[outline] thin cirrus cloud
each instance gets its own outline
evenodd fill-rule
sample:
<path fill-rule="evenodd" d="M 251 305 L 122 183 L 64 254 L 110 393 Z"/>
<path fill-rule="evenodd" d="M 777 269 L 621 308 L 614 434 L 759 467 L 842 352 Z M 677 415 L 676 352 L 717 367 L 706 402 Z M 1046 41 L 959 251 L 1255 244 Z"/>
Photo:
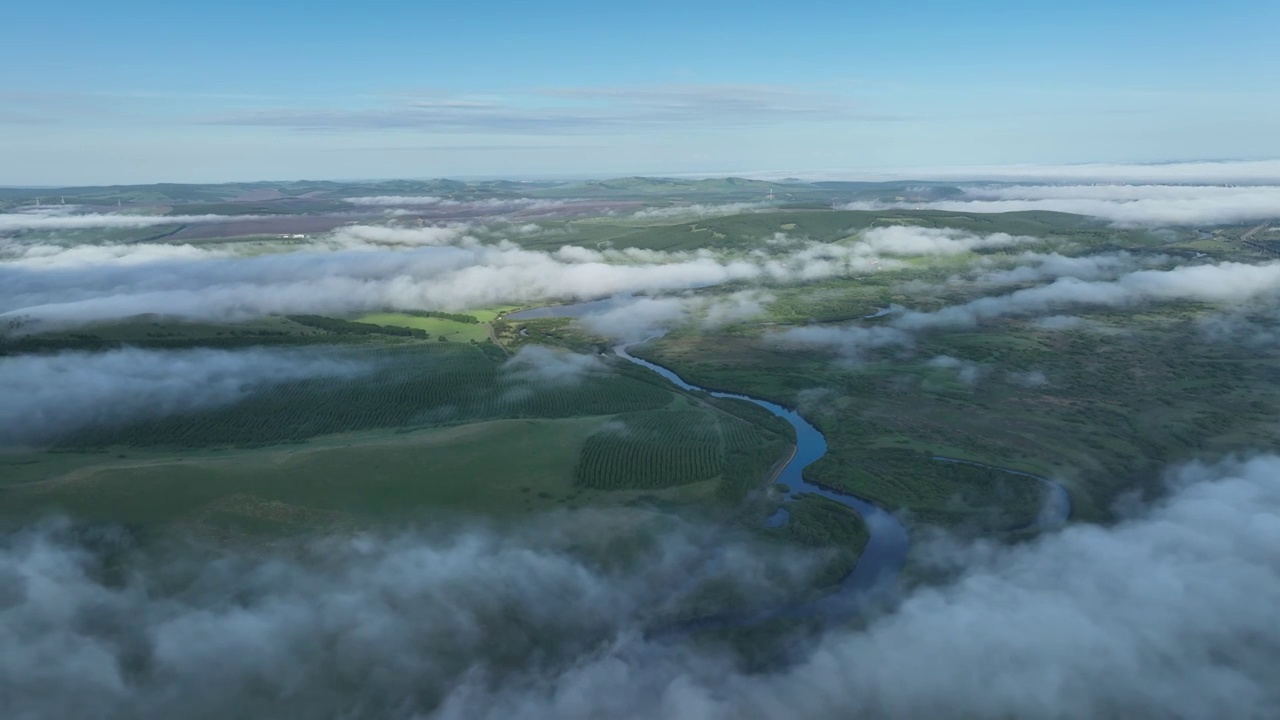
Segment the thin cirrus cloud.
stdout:
<path fill-rule="evenodd" d="M 892 119 L 863 112 L 845 96 L 786 85 L 713 85 L 708 84 L 610 88 L 558 88 L 540 89 L 507 97 L 455 98 L 412 98 L 378 107 L 359 109 L 323 108 L 283 108 L 258 110 L 202 119 L 204 124 L 290 128 L 302 130 L 360 130 L 429 129 L 442 132 L 551 134 L 577 132 L 612 132 L 640 128 L 660 128 L 674 126 L 754 126 L 793 121 L 871 120 Z"/>

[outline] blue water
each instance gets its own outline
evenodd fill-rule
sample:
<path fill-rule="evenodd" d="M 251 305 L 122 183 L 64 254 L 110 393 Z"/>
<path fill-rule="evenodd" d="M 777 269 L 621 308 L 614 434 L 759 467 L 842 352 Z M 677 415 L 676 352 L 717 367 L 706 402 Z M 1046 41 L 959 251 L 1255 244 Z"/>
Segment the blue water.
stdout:
<path fill-rule="evenodd" d="M 818 600 L 745 616 L 707 618 L 680 626 L 682 631 L 714 627 L 745 625 L 778 617 L 817 617 L 827 621 L 838 621 L 856 613 L 867 603 L 896 592 L 899 572 L 905 563 L 909 545 L 908 532 L 900 520 L 888 511 L 862 498 L 804 480 L 803 470 L 827 453 L 828 446 L 824 435 L 796 412 L 775 403 L 741 394 L 711 391 L 686 381 L 670 369 L 630 354 L 625 343 L 612 348 L 618 357 L 653 371 L 681 389 L 708 393 L 711 397 L 741 400 L 759 406 L 788 422 L 796 432 L 796 452 L 777 475 L 774 482 L 789 487 L 788 500 L 804 493 L 818 495 L 854 509 L 864 519 L 869 531 L 870 539 L 852 572 L 842 580 L 835 592 Z M 1071 506 L 1066 490 L 1060 485 L 1047 479 L 1024 472 L 959 459 L 936 456 L 934 460 L 971 464 L 1030 478 L 1046 484 L 1050 489 L 1051 496 L 1040 516 L 1030 527 L 1043 528 L 1059 527 L 1069 519 Z M 594 310 L 607 310 L 620 303 L 630 300 L 630 296 L 620 296 L 597 301 L 540 308 L 507 315 L 510 320 L 557 317 L 579 317 Z M 780 527 L 790 519 L 786 508 L 780 508 L 764 522 L 767 527 Z M 865 319 L 882 317 L 897 309 L 889 306 L 869 315 Z"/>
<path fill-rule="evenodd" d="M 870 532 L 870 539 L 852 573 L 842 581 L 837 592 L 817 603 L 792 607 L 770 614 L 776 616 L 820 612 L 825 615 L 840 615 L 856 609 L 858 601 L 866 596 L 890 591 L 899 571 L 905 562 L 909 543 L 908 534 L 903 524 L 891 513 L 861 498 L 805 481 L 802 470 L 826 454 L 828 446 L 823 434 L 796 412 L 771 402 L 740 394 L 710 391 L 686 381 L 671 370 L 628 353 L 625 345 L 618 345 L 613 350 L 619 357 L 655 372 L 682 389 L 706 392 L 714 397 L 736 399 L 754 404 L 785 420 L 794 428 L 796 435 L 796 453 L 778 474 L 774 482 L 789 486 L 791 498 L 798 493 L 809 493 L 833 500 L 857 511 L 865 521 Z"/>

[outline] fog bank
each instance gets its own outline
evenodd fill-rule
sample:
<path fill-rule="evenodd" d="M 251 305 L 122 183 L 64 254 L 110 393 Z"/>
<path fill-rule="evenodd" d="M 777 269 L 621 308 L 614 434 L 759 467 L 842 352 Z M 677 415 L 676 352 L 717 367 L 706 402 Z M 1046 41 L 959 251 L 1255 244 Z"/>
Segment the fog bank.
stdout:
<path fill-rule="evenodd" d="M 230 350 L 201 349 L 183 350 L 149 350 L 126 348 L 97 353 L 81 352 L 0 357 L 0 446 L 44 442 L 79 428 L 184 413 L 237 402 L 256 389 L 274 383 L 311 378 L 354 376 L 373 368 L 367 363 L 339 356 L 334 352 L 266 349 Z"/>
<path fill-rule="evenodd" d="M 1260 718 L 1280 714 L 1280 625 L 1274 622 L 1280 587 L 1280 457 L 1181 467 L 1169 475 L 1170 495 L 1110 527 L 1078 525 L 1017 546 L 936 540 L 920 550 L 921 562 L 953 573 L 951 582 L 917 590 L 862 629 L 832 629 L 788 666 L 745 674 L 727 655 L 685 636 L 647 641 L 641 628 L 662 620 L 690 576 L 712 568 L 761 596 L 803 576 L 785 572 L 789 561 L 744 541 L 685 526 L 668 527 L 628 562 L 599 562 L 565 550 L 572 545 L 618 537 L 618 521 L 589 513 L 502 536 L 480 531 L 316 541 L 287 553 L 237 554 L 169 550 L 133 558 L 107 583 L 94 556 L 56 528 L 23 531 L 0 541 L 0 701 L 7 717 L 259 718 L 326 717 L 561 719 L 570 718 L 660 718 L 676 720 L 861 717 Z"/>
<path fill-rule="evenodd" d="M 847 205 L 845 209 L 876 210 L 892 207 L 901 207 L 986 213 L 1026 211 L 1053 211 L 1092 216 L 1108 220 L 1119 226 L 1204 225 L 1240 223 L 1280 218 L 1280 186 L 1082 185 L 1024 185 L 1008 187 L 963 188 L 964 198 L 955 200 L 901 203 L 857 202 Z"/>
<path fill-rule="evenodd" d="M 70 230 L 96 228 L 137 228 L 166 225 L 227 222 L 263 219 L 263 216 L 241 215 L 134 215 L 101 213 L 69 214 L 57 212 L 22 213 L 0 214 L 0 232 L 11 232 L 25 230 Z"/>

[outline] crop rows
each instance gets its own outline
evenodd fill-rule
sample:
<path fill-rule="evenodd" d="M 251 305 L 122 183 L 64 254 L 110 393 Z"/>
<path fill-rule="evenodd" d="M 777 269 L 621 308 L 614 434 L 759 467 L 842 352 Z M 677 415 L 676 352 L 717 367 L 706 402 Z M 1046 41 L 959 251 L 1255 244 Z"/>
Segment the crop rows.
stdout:
<path fill-rule="evenodd" d="M 781 454 L 784 442 L 774 434 L 738 419 L 710 411 L 689 409 L 636 412 L 622 415 L 588 438 L 575 471 L 575 481 L 578 485 L 603 490 L 653 490 L 720 478 L 723 485 L 736 488 L 745 483 L 758 482 L 771 460 Z M 736 495 L 736 491 L 721 492 Z"/>

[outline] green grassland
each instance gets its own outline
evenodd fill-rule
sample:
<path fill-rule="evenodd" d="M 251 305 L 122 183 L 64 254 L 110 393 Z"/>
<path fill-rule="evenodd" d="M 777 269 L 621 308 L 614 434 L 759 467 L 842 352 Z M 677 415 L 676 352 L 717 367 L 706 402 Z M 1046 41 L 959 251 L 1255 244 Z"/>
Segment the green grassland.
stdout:
<path fill-rule="evenodd" d="M 201 411 L 78 430 L 58 439 L 50 451 L 0 454 L 8 517 L 57 510 L 88 519 L 126 522 L 145 527 L 198 527 L 221 533 L 269 533 L 394 519 L 405 515 L 461 512 L 491 516 L 633 502 L 720 507 L 728 510 L 762 481 L 787 448 L 788 435 L 739 404 L 677 392 L 658 377 L 625 363 L 604 364 L 572 383 L 530 384 L 504 370 L 507 351 L 489 341 L 485 323 L 405 315 L 403 320 L 442 323 L 479 334 L 480 342 L 448 342 L 397 333 L 403 327 L 310 316 L 265 319 L 242 325 L 164 323 L 145 318 L 70 334 L 43 335 L 43 350 L 147 345 L 161 347 L 322 344 L 315 349 L 368 367 L 364 375 L 288 382 L 262 387 L 234 404 Z M 608 457 L 621 449 L 600 443 L 605 428 L 650 415 L 671 420 L 673 428 L 710 427 L 705 446 L 686 441 L 666 447 L 667 436 L 651 421 L 651 435 L 625 449 L 662 459 L 671 476 L 658 485 L 636 476 L 632 465 Z"/>
<path fill-rule="evenodd" d="M 475 317 L 480 323 L 492 323 L 506 313 L 519 309 L 519 306 L 508 305 L 468 310 L 464 313 Z"/>
<path fill-rule="evenodd" d="M 453 195 L 455 199 L 505 197 L 526 197 L 540 190 L 559 186 L 564 183 L 542 183 L 499 181 L 464 182 L 444 179 L 428 180 L 402 180 L 371 182 L 303 181 L 205 184 L 180 184 L 166 183 L 139 185 L 69 187 L 65 188 L 0 188 L 0 208 L 29 207 L 35 199 L 42 198 L 47 202 L 55 202 L 64 197 L 68 203 L 92 206 L 113 207 L 119 202 L 127 205 L 178 206 L 188 213 L 190 208 L 202 206 L 239 205 L 263 207 L 268 211 L 282 212 L 275 207 L 290 208 L 295 203 L 374 195 Z M 336 206 L 350 210 L 349 205 Z"/>
<path fill-rule="evenodd" d="M 706 248 L 781 252 L 765 243 L 779 232 L 792 238 L 826 242 L 838 241 L 868 228 L 903 225 L 931 228 L 951 228 L 985 234 L 999 232 L 1043 238 L 1044 243 L 1056 243 L 1066 239 L 1096 248 L 1129 247 L 1136 244 L 1166 242 L 1144 230 L 1118 230 L 1081 216 L 1043 211 L 1016 212 L 997 215 L 927 210 L 848 211 L 783 209 L 682 221 L 678 218 L 662 220 L 609 217 L 587 218 L 548 224 L 557 233 L 523 239 L 521 243 L 532 249 L 551 249 L 568 243 L 588 247 L 636 248 L 667 251 L 688 251 Z"/>
<path fill-rule="evenodd" d="M 910 510 L 920 521 L 951 525 L 969 523 L 988 530 L 1016 526 L 1034 514 L 1039 498 L 1033 481 L 979 468 L 963 468 L 930 460 L 935 455 L 962 458 L 1060 479 L 1070 491 L 1077 518 L 1103 519 L 1120 495 L 1134 490 L 1159 493 L 1161 469 L 1174 462 L 1247 448 L 1275 448 L 1280 416 L 1280 356 L 1232 342 L 1206 342 L 1197 323 L 1212 311 L 1188 304 L 1144 312 L 1096 312 L 1085 315 L 1094 328 L 1050 332 L 1024 320 L 1003 320 L 974 331 L 926 333 L 911 354 L 885 353 L 853 367 L 823 353 L 799 353 L 776 348 L 761 340 L 760 330 L 712 336 L 676 333 L 632 352 L 672 367 L 691 382 L 735 389 L 796 406 L 829 438 L 830 452 L 805 472 L 811 480 L 852 490 L 891 507 Z M 938 354 L 977 363 L 982 377 L 972 385 L 960 382 L 953 370 L 931 366 L 927 361 Z M 1041 372 L 1045 384 L 1027 386 L 1017 373 Z"/>
<path fill-rule="evenodd" d="M 400 434 L 384 432 L 332 435 L 303 445 L 221 452 L 195 451 L 178 456 L 153 450 L 100 453 L 71 453 L 0 456 L 5 478 L 1 516 L 11 518 L 58 510 L 86 520 L 106 520 L 150 528 L 194 527 L 221 533 L 286 533 L 338 526 L 356 527 L 468 514 L 498 518 L 562 508 L 624 504 L 644 499 L 691 503 L 713 493 L 713 483 L 690 483 L 664 490 L 604 492 L 578 486 L 572 481 L 582 446 L 611 416 L 595 416 L 553 420 L 502 420 Z"/>
<path fill-rule="evenodd" d="M 1160 493 L 1162 469 L 1180 460 L 1216 456 L 1243 448 L 1275 448 L 1280 419 L 1280 359 L 1275 352 L 1234 342 L 1205 340 L 1201 325 L 1217 312 L 1209 306 L 1178 304 L 1084 312 L 1085 326 L 1072 330 L 1047 330 L 1027 320 L 1005 319 L 972 330 L 922 332 L 911 350 L 888 349 L 853 365 L 825 352 L 800 352 L 770 343 L 765 336 L 790 325 L 876 321 L 861 318 L 892 302 L 927 311 L 991 294 L 982 284 L 948 282 L 971 267 L 978 254 L 913 261 L 904 269 L 774 288 L 766 318 L 712 331 L 684 328 L 631 352 L 667 366 L 696 384 L 750 394 L 799 408 L 829 439 L 830 452 L 806 471 L 808 479 L 854 491 L 894 509 L 906 510 L 916 522 L 968 528 L 984 533 L 1012 531 L 1031 522 L 1045 496 L 1037 482 L 1000 471 L 938 462 L 934 456 L 959 458 L 1055 478 L 1069 489 L 1077 519 L 1106 519 L 1114 502 L 1126 492 Z M 981 231 L 1035 234 L 1047 240 L 1047 247 L 1072 254 L 1114 250 L 1151 255 L 1154 261 L 1191 243 L 1214 258 L 1256 262 L 1262 253 L 1242 245 L 1237 236 L 1248 228 L 1227 228 L 1209 238 L 1187 239 L 1195 233 L 1153 233 L 1107 229 L 1084 219 L 1052 213 L 1013 213 L 1000 216 L 912 213 L 908 216 L 880 214 L 874 223 L 905 220 Z M 928 364 L 940 354 L 975 364 L 979 380 L 964 383 L 954 370 Z M 756 223 L 776 224 L 773 214 L 740 216 L 716 225 L 729 237 Z M 983 253 L 987 269 L 1015 266 L 1016 253 Z M 1020 381 L 1033 372 L 1037 383 Z"/>
<path fill-rule="evenodd" d="M 494 318 L 505 309 L 483 309 L 468 313 L 474 321 L 464 323 L 442 318 L 403 313 L 374 313 L 353 320 L 316 316 L 298 315 L 283 317 L 267 317 L 239 322 L 192 322 L 145 315 L 126 320 L 82 327 L 74 330 L 0 335 L 0 355 L 71 350 L 101 350 L 126 346 L 161 349 L 175 349 L 196 347 L 233 348 L 268 345 L 400 343 L 409 338 L 425 339 L 482 342 L 488 338 L 488 321 L 477 318 Z M 38 330 L 18 325 L 21 330 Z"/>
<path fill-rule="evenodd" d="M 535 393 L 507 376 L 499 367 L 504 353 L 492 345 L 429 342 L 394 344 L 375 343 L 348 348 L 340 356 L 366 364 L 369 374 L 356 378 L 326 378 L 282 383 L 262 389 L 236 404 L 198 413 L 138 421 L 130 424 L 89 429 L 63 439 L 57 446 L 67 449 L 114 446 L 194 448 L 213 446 L 253 446 L 300 441 L 321 435 L 371 429 L 428 427 L 516 417 L 555 418 L 661 408 L 672 401 L 671 391 L 612 372 L 593 373 L 577 383 L 538 389 Z"/>
<path fill-rule="evenodd" d="M 273 533 L 454 513 L 506 517 L 558 508 L 641 503 L 710 508 L 756 521 L 778 498 L 756 491 L 791 442 L 790 427 L 752 405 L 679 391 L 644 369 L 617 361 L 571 385 L 538 388 L 511 378 L 501 364 L 525 343 L 552 345 L 586 353 L 607 353 L 609 344 L 569 320 L 504 321 L 509 306 L 459 314 L 380 312 L 353 318 L 279 317 L 237 324 L 180 323 L 149 317 L 73 331 L 0 337 L 0 354 L 138 347 L 318 346 L 371 365 L 362 377 L 288 382 L 259 389 L 241 402 L 213 410 L 85 430 L 60 439 L 51 452 L 0 456 L 5 512 L 18 516 L 58 508 L 86 518 L 227 532 Z M 1164 307 L 1147 312 L 1088 313 L 1094 329 L 1051 332 L 1017 319 L 994 322 L 973 331 L 923 333 L 911 352 L 888 351 L 854 367 L 828 354 L 779 349 L 764 339 L 772 331 L 798 324 L 852 322 L 892 302 L 926 310 L 988 294 L 988 287 L 946 282 L 972 265 L 979 255 L 905 260 L 906 269 L 768 288 L 775 297 L 764 319 L 717 330 L 679 330 L 637 351 L 701 385 L 746 393 L 799 408 L 829 439 L 830 452 L 806 471 L 809 479 L 858 493 L 923 523 L 1012 536 L 1036 515 L 1044 496 L 1039 483 L 993 470 L 938 462 L 936 454 L 1061 478 L 1081 519 L 1105 519 L 1114 500 L 1131 489 L 1158 492 L 1158 471 L 1170 461 L 1242 447 L 1272 447 L 1280 419 L 1280 360 L 1252 349 L 1202 342 L 1196 328 L 1209 309 L 1193 306 Z M 614 216 L 540 221 L 546 232 L 515 239 L 527 248 L 583 247 L 780 254 L 789 249 L 769 242 L 779 232 L 796 241 L 841 242 L 868 228 L 901 225 L 1037 236 L 1039 241 L 981 255 L 990 268 L 1011 266 L 1022 250 L 1168 252 L 1251 258 L 1234 231 L 1161 234 L 1112 228 L 1079 216 L 1042 212 L 989 215 L 944 211 L 831 211 L 824 201 L 904 192 L 891 186 L 776 183 L 629 179 L 561 185 L 458 183 L 283 184 L 281 201 L 235 201 L 255 185 L 85 190 L 87 200 L 132 193 L 133 202 L 169 202 L 173 212 L 325 212 L 358 195 L 452 193 L 461 197 L 607 197 L 640 199 L 649 207 L 698 202 L 757 201 L 770 189 L 795 197 L 766 212 L 696 219 Z M 790 504 L 791 522 L 764 534 L 789 543 L 835 550 L 825 580 L 842 577 L 866 543 L 866 528 L 853 511 L 813 496 Z M 980 365 L 982 378 L 972 384 L 926 361 L 940 354 Z M 121 231 L 112 242 L 143 242 L 172 228 Z M 1047 378 L 1043 386 L 1017 383 L 1014 374 L 1035 371 Z"/>
<path fill-rule="evenodd" d="M 270 345 L 346 344 L 396 341 L 395 336 L 356 334 L 335 319 L 334 329 L 328 330 L 284 317 L 269 317 L 237 323 L 181 322 L 155 316 L 138 316 L 125 321 L 87 326 L 73 330 L 27 334 L 0 335 L 0 355 L 49 352 L 72 350 L 96 351 L 127 346 L 160 349 L 177 349 L 197 347 L 230 348 Z"/>
<path fill-rule="evenodd" d="M 215 206 L 226 204 L 261 206 L 271 212 L 276 206 L 289 207 L 292 203 L 329 201 L 352 197 L 386 195 L 427 195 L 448 196 L 456 200 L 523 197 L 573 199 L 637 200 L 663 206 L 675 202 L 725 202 L 764 201 L 772 190 L 778 203 L 804 203 L 829 206 L 832 200 L 882 200 L 944 198 L 959 193 L 955 187 L 947 183 L 911 182 L 777 182 L 738 178 L 689 179 L 652 177 L 626 177 L 591 181 L 515 181 L 499 180 L 464 181 L 445 179 L 375 181 L 296 181 L 207 184 L 160 184 L 53 188 L 0 188 L 0 209 L 31 205 L 35 199 L 95 206 L 136 205 L 171 205 L 181 207 Z"/>
<path fill-rule="evenodd" d="M 426 317 L 403 313 L 375 313 L 362 316 L 356 319 L 359 322 L 387 326 L 411 328 L 425 332 L 437 340 L 444 338 L 450 341 L 469 342 L 479 342 L 488 338 L 488 325 L 473 322 L 468 323 L 437 317 Z"/>

